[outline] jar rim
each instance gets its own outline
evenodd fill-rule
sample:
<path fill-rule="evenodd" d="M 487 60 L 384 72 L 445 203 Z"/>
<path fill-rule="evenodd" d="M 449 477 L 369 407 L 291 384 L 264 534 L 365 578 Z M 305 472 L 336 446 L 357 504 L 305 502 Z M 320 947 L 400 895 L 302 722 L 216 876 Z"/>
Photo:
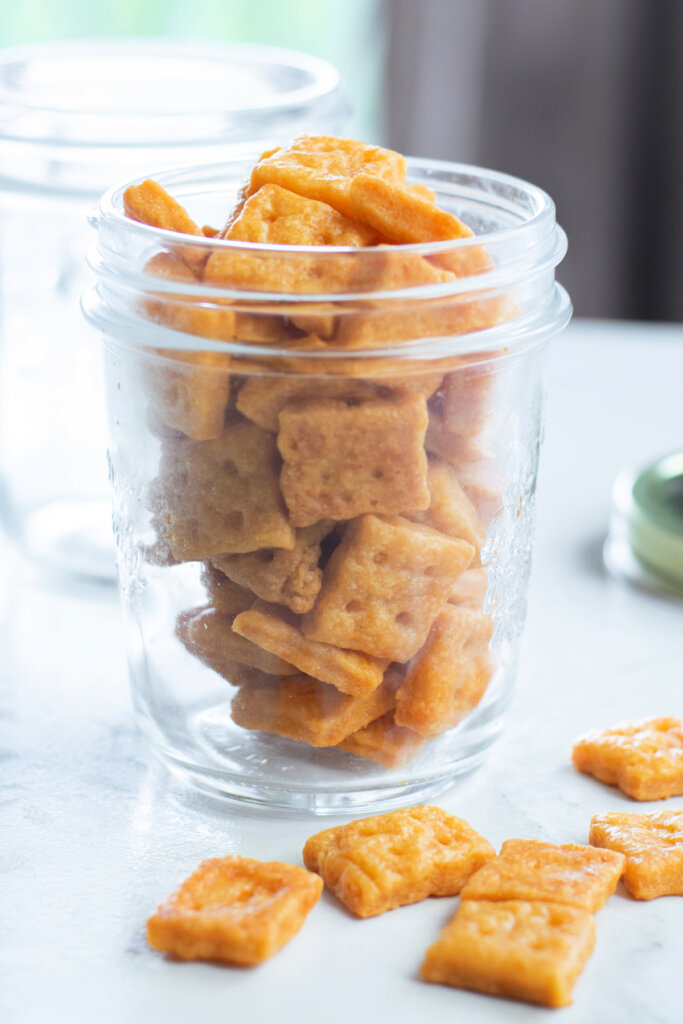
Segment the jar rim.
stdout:
<path fill-rule="evenodd" d="M 504 265 L 472 277 L 457 278 L 452 282 L 413 286 L 387 291 L 287 293 L 287 302 L 402 299 L 409 298 L 438 298 L 470 292 L 476 280 L 477 290 L 501 288 L 519 273 L 528 271 L 531 265 L 537 274 L 560 263 L 566 251 L 566 236 L 555 220 L 555 206 L 550 196 L 539 187 L 514 176 L 473 165 L 439 160 L 407 157 L 407 177 L 431 184 L 453 194 L 475 193 L 474 181 L 485 181 L 487 201 L 498 200 L 500 207 L 512 212 L 512 201 L 506 197 L 506 190 L 526 200 L 530 214 L 510 227 L 455 240 L 392 245 L 388 252 L 420 256 L 441 256 L 482 246 L 507 250 Z M 376 259 L 377 247 L 295 245 L 245 242 L 181 234 L 134 221 L 123 212 L 123 195 L 127 188 L 151 177 L 178 196 L 175 189 L 193 175 L 204 181 L 227 168 L 231 162 L 252 166 L 254 151 L 250 162 L 243 153 L 234 160 L 172 168 L 114 185 L 101 198 L 98 212 L 90 221 L 99 227 L 100 246 L 96 255 L 90 257 L 90 265 L 97 273 L 125 277 L 141 286 L 153 279 L 155 291 L 194 296 L 209 294 L 218 300 L 283 301 L 283 293 L 224 288 L 202 282 L 187 284 L 175 281 L 165 281 L 125 265 L 118 249 L 102 244 L 112 230 L 122 229 L 130 235 L 167 249 L 177 246 L 181 238 L 183 247 L 204 254 L 220 251 L 296 259 L 315 256 L 317 260 L 328 261 L 351 255 L 362 262 Z"/>
<path fill-rule="evenodd" d="M 101 148 L 105 149 L 141 146 L 140 130 L 113 139 L 95 128 L 95 122 L 106 125 L 124 116 L 132 125 L 155 119 L 163 123 L 160 137 L 144 138 L 144 145 L 183 150 L 203 142 L 213 146 L 234 140 L 234 121 L 245 115 L 259 117 L 258 130 L 248 137 L 267 138 L 272 134 L 268 122 L 284 117 L 297 117 L 319 106 L 346 109 L 339 70 L 322 58 L 293 50 L 256 44 L 172 39 L 91 39 L 30 44 L 7 48 L 0 56 L 0 141 Z M 133 106 L 116 106 L 117 80 L 110 72 L 109 61 L 129 61 L 131 72 L 136 64 L 150 79 L 149 64 L 156 65 L 158 75 L 169 61 L 180 60 L 196 64 L 205 80 L 208 67 L 228 84 L 234 75 L 262 76 L 265 90 L 250 97 L 243 89 L 223 88 L 218 101 L 206 112 L 212 89 L 203 89 L 195 101 L 177 106 L 178 93 L 170 92 L 165 104 L 158 104 L 159 90 L 155 90 L 156 103 L 142 99 Z M 178 120 L 200 118 L 200 133 L 197 138 L 178 131 Z M 84 72 L 101 75 L 100 90 L 82 88 Z M 277 72 L 292 76 L 291 86 L 273 81 Z M 34 64 L 40 71 L 31 82 L 30 71 Z M 65 69 L 69 69 L 69 83 L 65 84 Z M 64 99 L 57 103 L 60 87 Z M 238 103 L 229 100 L 239 93 Z M 172 81 L 166 74 L 164 83 Z"/>

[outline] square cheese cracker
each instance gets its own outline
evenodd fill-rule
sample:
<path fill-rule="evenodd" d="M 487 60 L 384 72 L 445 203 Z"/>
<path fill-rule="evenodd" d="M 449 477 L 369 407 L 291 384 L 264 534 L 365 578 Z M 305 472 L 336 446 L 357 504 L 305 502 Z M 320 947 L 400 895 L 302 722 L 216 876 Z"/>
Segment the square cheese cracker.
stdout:
<path fill-rule="evenodd" d="M 241 687 L 232 702 L 231 713 L 234 722 L 244 728 L 274 733 L 316 747 L 336 746 L 347 736 L 361 729 L 390 709 L 395 701 L 393 688 L 385 683 L 364 697 L 356 697 L 343 694 L 334 687 L 305 675 L 286 677 L 281 682 L 265 680 Z"/>
<path fill-rule="evenodd" d="M 504 842 L 499 855 L 471 878 L 461 894 L 463 899 L 484 900 L 543 900 L 563 904 L 592 912 L 601 909 L 609 896 L 614 892 L 624 869 L 624 857 L 609 850 L 598 850 L 593 847 L 574 844 L 557 845 L 535 840 L 510 839 Z"/>
<path fill-rule="evenodd" d="M 613 812 L 596 815 L 591 819 L 589 842 L 595 846 L 611 850 L 624 855 L 626 859 L 624 880 L 627 890 L 637 899 L 645 900 L 668 895 L 683 895 L 683 810 L 673 811 L 667 810 L 645 814 Z"/>
<path fill-rule="evenodd" d="M 368 695 L 380 686 L 388 663 L 360 652 L 345 650 L 335 646 L 307 639 L 300 630 L 298 618 L 290 612 L 258 600 L 252 608 L 240 613 L 233 622 L 233 631 L 253 643 L 292 664 L 307 675 L 336 687 L 340 692 L 359 697 Z"/>
<path fill-rule="evenodd" d="M 427 422 L 426 403 L 423 395 L 413 393 L 390 400 L 367 401 L 359 405 L 334 400 L 304 401 L 285 408 L 279 414 L 278 448 L 283 459 L 280 483 L 292 523 L 297 526 L 307 526 L 321 519 L 351 519 L 368 512 L 390 514 L 423 509 L 430 503 L 426 480 L 427 461 L 423 445 Z"/>
<path fill-rule="evenodd" d="M 307 916 L 321 895 L 322 885 L 318 877 L 300 867 L 276 862 L 264 862 L 233 855 L 203 861 L 196 870 L 147 922 L 147 939 L 153 948 L 184 960 L 214 960 L 247 966 L 258 964 L 272 956 L 300 930 Z"/>
<path fill-rule="evenodd" d="M 164 446 L 155 494 L 166 522 L 166 531 L 174 556 L 180 561 L 204 560 L 223 553 L 243 553 L 266 547 L 293 548 L 296 534 L 287 517 L 278 482 L 280 463 L 273 435 L 245 421 L 224 430 L 216 440 L 198 442 L 169 439 Z"/>
<path fill-rule="evenodd" d="M 635 800 L 657 800 L 683 794 L 683 719 L 670 717 L 661 717 L 626 723 L 603 730 L 594 730 L 580 737 L 574 744 L 572 758 L 576 768 L 606 783 L 614 784 Z"/>
<path fill-rule="evenodd" d="M 395 716 L 397 724 L 411 729 L 425 737 L 435 735 L 455 726 L 478 705 L 488 685 L 492 673 L 488 647 L 492 631 L 492 620 L 480 611 L 448 604 L 437 616 L 424 646 L 408 664 L 404 682 L 397 691 Z"/>
<path fill-rule="evenodd" d="M 514 900 L 499 902 L 464 900 L 453 919 L 427 953 L 420 972 L 423 980 L 471 990 L 492 995 L 513 998 L 551 1007 L 570 1006 L 573 987 L 595 945 L 595 919 L 589 912 L 551 902 Z"/>
<path fill-rule="evenodd" d="M 323 584 L 313 609 L 304 616 L 301 629 L 309 638 L 405 663 L 422 647 L 436 618 L 446 603 L 453 585 L 472 560 L 474 549 L 468 542 L 448 538 L 431 529 L 397 518 L 391 520 L 367 514 L 350 523 L 324 572 Z"/>
<path fill-rule="evenodd" d="M 440 808 L 423 805 L 354 821 L 347 825 L 327 829 L 309 838 L 304 847 L 303 856 L 306 867 L 321 874 L 328 889 L 355 914 L 363 918 L 375 916 L 400 906 L 418 902 L 430 896 L 445 896 L 457 894 L 470 874 L 494 855 L 492 846 L 464 820 L 448 814 Z"/>

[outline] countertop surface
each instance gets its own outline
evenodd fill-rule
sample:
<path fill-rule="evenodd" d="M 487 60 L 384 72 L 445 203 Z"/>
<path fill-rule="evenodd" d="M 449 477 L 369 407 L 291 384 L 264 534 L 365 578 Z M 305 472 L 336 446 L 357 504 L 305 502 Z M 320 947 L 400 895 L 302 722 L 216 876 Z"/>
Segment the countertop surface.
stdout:
<path fill-rule="evenodd" d="M 457 899 L 433 899 L 365 921 L 355 920 L 325 894 L 298 936 L 271 961 L 254 970 L 171 962 L 147 947 L 144 928 L 147 916 L 203 858 L 233 853 L 300 864 L 303 841 L 315 831 L 350 819 L 269 814 L 194 794 L 150 760 L 136 734 L 128 694 L 121 617 L 114 588 L 46 575 L 5 545 L 0 549 L 0 1018 L 6 1024 L 69 1024 L 208 1021 L 348 1024 L 459 1020 L 477 1022 L 560 1020 L 569 1024 L 676 1024 L 683 1019 L 678 984 L 683 954 L 683 899 L 671 897 L 638 904 L 620 888 L 597 918 L 597 947 L 576 987 L 573 1007 L 557 1012 L 419 982 L 421 957 L 457 907 Z M 571 743 L 581 731 L 631 718 L 682 714 L 683 602 L 640 591 L 607 575 L 601 559 L 614 477 L 625 466 L 645 462 L 682 446 L 683 327 L 576 321 L 553 345 L 549 358 L 546 436 L 539 481 L 537 536 L 529 608 L 516 692 L 503 735 L 486 764 L 433 802 L 466 819 L 497 846 L 509 836 L 585 843 L 591 815 L 599 811 L 653 809 L 572 770 Z M 683 808 L 683 797 L 665 805 Z"/>

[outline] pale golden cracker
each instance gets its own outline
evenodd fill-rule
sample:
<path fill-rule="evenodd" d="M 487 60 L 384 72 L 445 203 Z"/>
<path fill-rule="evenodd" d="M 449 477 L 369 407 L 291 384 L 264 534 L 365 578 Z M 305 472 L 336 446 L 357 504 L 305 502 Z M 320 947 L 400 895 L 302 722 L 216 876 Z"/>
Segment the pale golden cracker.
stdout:
<path fill-rule="evenodd" d="M 234 855 L 203 861 L 196 870 L 147 922 L 147 939 L 152 948 L 172 955 L 182 960 L 214 960 L 243 965 L 255 965 L 269 958 L 293 938 L 320 897 L 323 887 L 319 877 L 299 867 L 275 862 L 261 862 Z"/>
<path fill-rule="evenodd" d="M 326 519 L 312 526 L 296 530 L 294 545 L 291 549 L 265 548 L 250 553 L 219 556 L 211 560 L 213 566 L 236 583 L 248 588 L 265 601 L 286 606 L 298 614 L 306 612 L 313 606 L 322 582 L 322 571 L 318 565 L 321 555 L 320 541 L 330 533 L 334 524 Z"/>
<path fill-rule="evenodd" d="M 437 942 L 428 949 L 420 972 L 423 980 L 554 1007 L 570 1006 L 573 986 L 595 946 L 595 919 L 589 912 L 558 904 L 538 901 L 515 901 L 494 902 L 467 900 L 462 902 L 454 918 L 443 930 Z"/>
<path fill-rule="evenodd" d="M 279 460 L 273 436 L 250 423 L 241 422 L 224 430 L 217 439 L 203 442 L 185 441 L 169 441 L 164 445 L 157 487 L 158 497 L 166 522 L 166 531 L 175 557 L 180 561 L 201 560 L 225 553 L 242 553 L 266 547 L 292 548 L 296 538 L 287 517 L 279 486 Z"/>
<path fill-rule="evenodd" d="M 302 626 L 304 634 L 310 638 L 404 663 L 415 655 L 426 640 L 433 622 L 446 603 L 452 587 L 461 572 L 468 567 L 474 553 L 471 544 L 445 537 L 431 529 L 396 517 L 392 521 L 367 514 L 351 522 L 325 570 L 322 587 L 314 608 L 303 617 Z"/>
<path fill-rule="evenodd" d="M 321 519 L 351 519 L 368 512 L 388 514 L 425 509 L 430 501 L 426 484 L 427 462 L 423 446 L 427 417 L 424 395 L 410 394 L 393 399 L 371 400 L 358 405 L 327 399 L 303 401 L 283 409 L 279 416 L 278 448 L 284 463 L 280 479 L 282 491 L 293 525 L 307 526 Z"/>
<path fill-rule="evenodd" d="M 609 849 L 624 855 L 626 859 L 624 879 L 626 888 L 636 899 L 647 900 L 661 896 L 672 895 L 683 896 L 683 810 L 654 812 L 646 814 L 614 812 L 595 815 L 591 820 L 589 841 L 594 846 Z"/>
<path fill-rule="evenodd" d="M 306 867 L 321 874 L 328 889 L 359 917 L 371 917 L 400 906 L 418 902 L 430 896 L 447 896 L 457 894 L 469 876 L 495 854 L 491 845 L 464 820 L 448 814 L 440 808 L 423 805 L 354 821 L 347 825 L 331 828 L 310 837 L 304 846 L 303 857 Z"/>

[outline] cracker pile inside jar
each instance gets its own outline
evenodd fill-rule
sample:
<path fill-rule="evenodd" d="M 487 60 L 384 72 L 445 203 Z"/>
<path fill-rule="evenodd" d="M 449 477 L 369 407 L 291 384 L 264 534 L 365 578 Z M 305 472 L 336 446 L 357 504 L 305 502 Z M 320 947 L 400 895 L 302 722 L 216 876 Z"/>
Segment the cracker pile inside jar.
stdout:
<path fill-rule="evenodd" d="M 494 326 L 512 315 L 508 299 L 447 290 L 449 283 L 490 270 L 489 256 L 479 244 L 425 256 L 404 244 L 471 238 L 472 230 L 438 205 L 428 187 L 406 183 L 405 159 L 397 152 L 332 137 L 301 137 L 287 147 L 262 154 L 223 229 L 200 228 L 160 186 L 150 180 L 126 190 L 125 211 L 134 219 L 183 234 L 281 246 L 345 246 L 345 252 L 268 251 L 217 245 L 211 251 L 180 242 L 152 257 L 145 268 L 155 278 L 250 292 L 249 302 L 149 292 L 144 315 L 184 334 L 254 346 L 255 359 L 222 351 L 159 350 L 143 369 L 149 420 L 161 439 L 162 457 L 148 503 L 158 539 L 150 556 L 160 564 L 200 561 L 207 602 L 179 615 L 175 633 L 187 650 L 238 688 L 232 702 L 233 721 L 245 729 L 264 730 L 317 747 L 337 747 L 392 769 L 416 756 L 430 740 L 461 722 L 480 702 L 492 677 L 491 619 L 484 609 L 486 578 L 480 556 L 488 523 L 500 507 L 502 483 L 486 439 L 494 419 L 494 377 L 484 356 L 397 361 L 393 356 L 362 359 L 362 350 L 387 350 L 406 340 L 460 334 Z M 387 292 L 441 284 L 426 297 L 386 299 Z M 356 304 L 335 301 L 334 295 L 361 294 Z M 327 349 L 338 355 L 325 363 L 316 356 Z"/>

